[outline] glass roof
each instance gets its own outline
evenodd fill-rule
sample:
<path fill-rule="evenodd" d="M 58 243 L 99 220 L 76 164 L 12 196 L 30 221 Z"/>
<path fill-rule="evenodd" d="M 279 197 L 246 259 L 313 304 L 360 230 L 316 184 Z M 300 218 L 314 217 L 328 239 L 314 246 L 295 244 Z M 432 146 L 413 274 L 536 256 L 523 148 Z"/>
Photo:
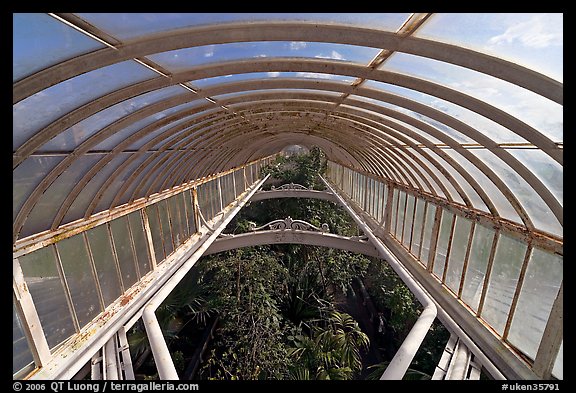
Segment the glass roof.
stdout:
<path fill-rule="evenodd" d="M 252 160 L 271 154 L 264 142 L 277 138 L 289 145 L 322 143 L 329 159 L 342 164 L 341 157 L 350 157 L 360 165 L 351 169 L 366 169 L 450 202 L 457 207 L 465 206 L 561 240 L 563 236 L 562 208 L 563 202 L 563 14 L 396 14 L 326 13 L 321 14 L 181 13 L 138 14 L 134 13 L 13 14 L 13 241 L 119 205 L 133 196 L 148 196 L 166 182 L 150 180 L 170 168 L 186 171 L 188 161 L 217 173 L 239 164 L 217 148 L 238 141 L 239 134 L 252 143 L 236 147 L 249 150 Z M 195 146 L 214 150 L 214 154 L 194 157 Z M 184 172 L 172 174 L 174 179 L 187 178 Z M 183 150 L 177 154 L 169 150 L 175 147 Z"/>

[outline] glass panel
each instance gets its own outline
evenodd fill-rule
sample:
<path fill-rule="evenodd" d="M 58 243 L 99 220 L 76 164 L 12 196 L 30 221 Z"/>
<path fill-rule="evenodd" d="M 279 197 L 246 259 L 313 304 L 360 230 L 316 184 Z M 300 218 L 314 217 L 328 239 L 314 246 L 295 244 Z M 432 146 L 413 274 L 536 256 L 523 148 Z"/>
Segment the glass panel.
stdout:
<path fill-rule="evenodd" d="M 120 269 L 125 290 L 129 288 L 138 281 L 138 277 L 135 264 L 135 258 L 132 247 L 128 226 L 127 217 L 123 216 L 116 219 L 110 222 L 110 225 L 118 262 Z"/>
<path fill-rule="evenodd" d="M 393 197 L 391 209 L 391 217 L 390 234 L 394 235 L 395 233 L 397 213 L 398 203 L 398 193 L 399 193 L 398 189 L 394 189 L 393 192 Z"/>
<path fill-rule="evenodd" d="M 13 220 L 15 220 L 17 214 L 22 206 L 35 188 L 41 181 L 64 157 L 60 156 L 31 156 L 25 160 L 17 167 L 13 171 L 13 181 L 12 185 L 13 199 Z"/>
<path fill-rule="evenodd" d="M 48 15 L 39 13 L 13 13 L 13 82 L 14 82 L 43 69 L 60 62 L 97 49 L 103 48 L 104 45 Z"/>
<path fill-rule="evenodd" d="M 451 245 L 450 253 L 446 275 L 445 284 L 456 294 L 458 294 L 461 280 L 462 272 L 469 240 L 471 226 L 472 224 L 470 220 L 457 216 L 455 226 L 453 237 Z"/>
<path fill-rule="evenodd" d="M 563 70 L 563 14 L 559 13 L 536 14 L 528 13 L 439 13 L 429 18 L 424 25 L 415 32 L 415 36 L 426 38 L 463 46 L 520 64 L 556 79 L 562 82 Z"/>
<path fill-rule="evenodd" d="M 33 359 L 23 327 L 15 306 L 13 303 L 13 358 L 12 365 L 14 374 L 32 363 Z"/>
<path fill-rule="evenodd" d="M 100 201 L 97 206 L 94 212 L 95 213 L 106 210 L 115 206 L 111 206 L 113 200 L 118 194 L 119 190 L 130 177 L 134 175 L 136 168 L 149 157 L 152 153 L 145 153 L 140 156 L 135 158 L 131 163 L 124 167 L 121 173 L 117 176 L 114 179 L 108 186 L 102 195 Z"/>
<path fill-rule="evenodd" d="M 553 305 L 563 279 L 563 257 L 534 248 L 529 261 L 507 339 L 511 343 L 521 350 L 534 360 Z"/>
<path fill-rule="evenodd" d="M 474 154 L 485 162 L 489 167 L 493 169 L 496 173 L 512 191 L 524 208 L 533 222 L 535 227 L 544 231 L 557 235 L 562 236 L 563 232 L 563 228 L 543 200 L 526 181 L 522 178 L 504 162 L 490 151 L 482 149 L 472 151 Z"/>
<path fill-rule="evenodd" d="M 369 63 L 379 51 L 378 49 L 358 46 L 331 43 L 313 42 L 262 41 L 260 42 L 244 42 L 199 46 L 169 51 L 146 56 L 151 60 L 168 70 L 175 73 L 183 71 L 199 65 L 242 59 L 257 58 L 287 57 L 308 58 L 319 58 L 354 62 L 365 64 Z"/>
<path fill-rule="evenodd" d="M 103 156 L 101 155 L 84 155 L 78 157 L 50 186 L 41 196 L 30 213 L 22 229 L 21 236 L 28 236 L 49 229 L 55 217 L 57 212 L 65 198 L 72 189 L 89 169 Z"/>
<path fill-rule="evenodd" d="M 69 112 L 95 99 L 120 88 L 157 76 L 157 74 L 133 61 L 125 61 L 88 72 L 54 85 L 31 96 L 19 102 L 13 106 L 13 146 L 14 150 L 40 129 Z"/>
<path fill-rule="evenodd" d="M 192 236 L 192 234 L 196 233 L 196 226 L 195 221 L 194 208 L 192 204 L 192 199 L 191 190 L 188 190 L 183 193 L 186 206 L 187 217 L 189 229 L 189 232 Z"/>
<path fill-rule="evenodd" d="M 172 115 L 177 116 L 184 116 L 180 113 L 188 111 L 193 112 L 199 111 L 198 107 L 208 102 L 204 100 L 197 99 L 156 113 L 143 119 L 133 123 L 119 132 L 119 134 L 122 134 L 124 140 L 128 135 L 132 135 L 153 123 L 162 120 L 169 121 L 168 117 Z M 171 128 L 190 120 L 195 116 L 198 116 L 197 112 L 179 119 L 171 121 L 167 124 L 147 133 L 128 146 L 128 149 L 138 150 L 146 143 L 150 141 L 165 131 Z"/>
<path fill-rule="evenodd" d="M 411 236 L 413 220 L 414 210 L 415 197 L 411 195 L 407 195 L 407 204 L 405 220 L 403 236 L 403 243 L 409 250 L 410 248 Z"/>
<path fill-rule="evenodd" d="M 434 96 L 411 89 L 382 82 L 371 80 L 367 80 L 363 86 L 371 87 L 409 99 L 432 108 L 452 117 L 457 120 L 472 127 L 479 133 L 488 137 L 497 143 L 524 142 L 527 141 L 508 129 L 489 119 L 461 106 Z M 401 112 L 411 115 L 417 119 L 429 124 L 456 141 L 460 143 L 475 143 L 476 139 L 471 135 L 467 135 L 436 120 L 404 108 L 389 104 L 385 106 L 395 109 L 400 108 Z M 412 130 L 424 135 L 428 135 L 421 131 L 419 132 L 411 128 Z"/>
<path fill-rule="evenodd" d="M 87 324 L 99 314 L 101 310 L 99 299 L 99 295 L 85 243 L 83 235 L 79 234 L 60 241 L 56 245 L 60 258 L 78 321 L 81 328 Z"/>
<path fill-rule="evenodd" d="M 528 90 L 488 75 L 462 67 L 418 56 L 395 52 L 381 67 L 386 70 L 402 73 L 427 80 L 456 89 L 461 92 L 483 101 L 514 116 L 547 136 L 554 141 L 563 142 L 563 106 Z"/>
<path fill-rule="evenodd" d="M 563 340 L 560 346 L 560 348 L 553 367 L 552 374 L 554 376 L 559 379 L 563 379 Z"/>
<path fill-rule="evenodd" d="M 432 231 L 434 226 L 434 222 L 436 211 L 436 206 L 428 202 L 427 206 L 425 219 L 423 240 L 420 255 L 420 259 L 426 267 L 429 263 L 429 258 L 430 250 L 432 239 Z"/>
<path fill-rule="evenodd" d="M 502 336 L 512 301 L 518 281 L 518 279 L 527 248 L 526 244 L 502 234 L 501 234 L 498 241 L 493 265 L 484 305 L 482 310 L 481 317 L 488 323 Z"/>
<path fill-rule="evenodd" d="M 411 152 L 417 156 L 431 172 L 435 175 L 439 182 L 441 182 L 448 191 L 453 200 L 457 203 L 464 204 L 463 200 L 452 184 L 448 180 L 444 174 L 439 171 L 437 167 L 432 164 L 429 159 L 420 154 L 419 149 L 407 148 L 407 150 Z M 438 181 L 430 179 L 433 184 Z M 443 195 L 445 194 L 442 190 L 439 195 Z M 426 152 L 429 153 L 429 151 Z"/>
<path fill-rule="evenodd" d="M 204 88 L 224 83 L 229 83 L 247 80 L 261 80 L 269 78 L 289 78 L 298 79 L 302 78 L 309 79 L 314 79 L 339 81 L 347 83 L 354 82 L 355 78 L 348 76 L 323 73 L 309 72 L 258 72 L 226 75 L 208 78 L 194 80 L 192 83 L 195 87 Z"/>
<path fill-rule="evenodd" d="M 51 349 L 75 333 L 75 329 L 66 297 L 65 291 L 58 270 L 56 257 L 54 251 L 53 246 L 48 246 L 18 258 L 29 291 L 34 303 L 45 336 Z"/>
<path fill-rule="evenodd" d="M 427 148 L 423 148 L 422 150 L 431 155 L 445 170 L 449 172 L 456 182 L 463 190 L 467 197 L 468 197 L 474 208 L 488 212 L 488 209 L 478 194 L 459 172 L 456 171 L 452 165 L 447 163 L 445 160 L 432 150 Z M 463 201 L 458 194 L 458 199 Z"/>
<path fill-rule="evenodd" d="M 452 230 L 452 226 L 454 218 L 454 215 L 446 210 L 442 210 L 442 214 L 438 239 L 434 261 L 433 272 L 438 278 L 442 279 L 443 273 L 445 268 L 445 264 L 448 252 L 448 246 Z"/>
<path fill-rule="evenodd" d="M 79 122 L 63 131 L 42 146 L 38 151 L 68 151 L 73 150 L 88 138 L 112 123 L 131 114 L 137 110 L 178 94 L 187 93 L 187 90 L 179 86 L 171 86 L 143 94 L 121 102 L 103 110 Z M 116 132 L 112 136 L 95 146 L 93 150 L 111 150 L 127 136 L 132 134 L 125 135 L 120 132 Z M 119 134 L 124 138 L 118 138 Z"/>
<path fill-rule="evenodd" d="M 241 169 L 234 172 L 237 196 L 244 192 L 245 190 L 244 177 L 243 170 Z"/>
<path fill-rule="evenodd" d="M 104 183 L 119 166 L 134 153 L 120 153 L 102 168 L 98 170 L 92 178 L 82 189 L 70 207 L 63 220 L 62 223 L 67 223 L 83 217 L 96 194 L 102 187 Z"/>
<path fill-rule="evenodd" d="M 508 200 L 487 176 L 479 169 L 458 152 L 451 149 L 448 149 L 444 151 L 449 155 L 465 169 L 477 182 L 491 199 L 497 211 L 502 217 L 518 223 L 522 223 L 520 218 Z"/>
<path fill-rule="evenodd" d="M 170 225 L 167 207 L 166 200 L 162 200 L 157 203 L 159 215 L 161 223 L 162 228 L 162 232 L 166 254 L 168 256 L 173 252 L 174 248 L 172 237 L 172 231 Z"/>
<path fill-rule="evenodd" d="M 197 187 L 197 191 L 198 203 L 200 211 L 205 220 L 211 219 L 211 208 L 209 202 L 208 194 L 207 183 L 203 183 Z"/>
<path fill-rule="evenodd" d="M 424 223 L 424 214 L 425 202 L 422 198 L 417 198 L 415 210 L 415 215 L 413 227 L 413 232 L 411 249 L 410 250 L 413 255 L 418 256 L 420 251 L 421 239 L 422 232 Z"/>
<path fill-rule="evenodd" d="M 166 200 L 169 211 L 170 219 L 172 226 L 175 248 L 177 248 L 182 244 L 185 239 L 183 233 L 183 227 L 182 229 L 180 214 L 178 206 L 177 207 L 175 196 L 172 196 Z"/>
<path fill-rule="evenodd" d="M 146 207 L 146 212 L 151 233 L 155 255 L 157 265 L 160 265 L 165 258 L 161 229 L 156 204 Z"/>
<path fill-rule="evenodd" d="M 398 204 L 398 214 L 396 223 L 395 234 L 396 240 L 397 238 L 400 242 L 402 238 L 402 231 L 404 222 L 404 218 L 406 205 L 406 193 L 401 191 L 400 191 L 399 195 Z"/>
<path fill-rule="evenodd" d="M 96 271 L 104 302 L 104 306 L 106 307 L 119 297 L 123 291 L 112 249 L 110 237 L 106 225 L 100 225 L 86 232 L 87 237 L 93 258 Z"/>
<path fill-rule="evenodd" d="M 129 214 L 128 218 L 137 258 L 140 275 L 142 277 L 151 270 L 148 244 L 145 235 L 143 224 L 139 210 Z"/>
<path fill-rule="evenodd" d="M 483 288 L 486 272 L 494 237 L 494 230 L 477 224 L 474 230 L 469 258 L 461 298 L 468 305 L 475 311 L 477 311 Z"/>
<path fill-rule="evenodd" d="M 558 200 L 562 205 L 563 201 L 563 166 L 558 163 L 545 153 L 543 151 L 535 149 L 507 149 L 507 151 L 516 158 L 534 173 L 534 174 L 548 189 Z"/>
<path fill-rule="evenodd" d="M 181 226 L 182 226 L 182 233 L 184 237 L 184 240 L 187 240 L 190 236 L 188 224 L 187 219 L 187 213 L 185 203 L 185 194 L 187 197 L 187 191 L 180 193 L 175 196 L 179 210 Z"/>
<path fill-rule="evenodd" d="M 211 191 L 213 211 L 215 215 L 216 214 L 222 210 L 222 204 L 220 192 L 220 184 L 219 179 L 215 179 L 210 182 L 211 184 Z M 253 170 L 254 180 L 256 180 L 256 174 L 257 172 L 255 167 L 253 167 Z"/>
<path fill-rule="evenodd" d="M 81 17 L 110 34 L 121 39 L 130 39 L 149 34 L 192 26 L 230 22 L 280 20 L 305 21 L 333 22 L 394 31 L 411 15 L 407 13 L 315 13 L 188 13 L 78 13 Z"/>
<path fill-rule="evenodd" d="M 149 160 L 154 153 L 147 153 L 149 162 L 139 168 L 139 172 L 134 179 L 131 185 L 125 190 L 124 195 L 118 203 L 124 203 L 128 202 L 130 198 L 138 199 L 154 193 L 153 191 L 148 191 L 148 188 L 153 181 L 158 180 L 153 176 L 149 176 L 148 171 L 161 161 L 165 159 L 168 153 L 162 153 L 156 154 L 153 159 Z M 138 186 L 141 189 L 136 193 Z"/>

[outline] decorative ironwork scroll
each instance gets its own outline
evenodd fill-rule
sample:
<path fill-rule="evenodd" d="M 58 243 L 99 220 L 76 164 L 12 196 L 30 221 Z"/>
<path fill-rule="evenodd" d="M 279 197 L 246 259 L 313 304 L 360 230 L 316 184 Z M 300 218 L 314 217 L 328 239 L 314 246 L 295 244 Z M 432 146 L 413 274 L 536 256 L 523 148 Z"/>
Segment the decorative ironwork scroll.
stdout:
<path fill-rule="evenodd" d="M 320 228 L 312 224 L 305 221 L 299 220 L 294 220 L 289 216 L 286 218 L 272 221 L 260 227 L 256 227 L 256 223 L 252 222 L 249 223 L 249 231 L 256 231 L 261 230 L 267 227 L 271 230 L 291 230 L 314 231 L 322 232 L 324 233 L 330 231 L 327 223 L 323 223 Z"/>
<path fill-rule="evenodd" d="M 282 190 L 307 190 L 309 189 L 301 185 L 293 183 L 288 183 L 290 184 L 285 184 L 277 188 L 275 186 L 271 186 L 271 190 L 273 191 Z"/>

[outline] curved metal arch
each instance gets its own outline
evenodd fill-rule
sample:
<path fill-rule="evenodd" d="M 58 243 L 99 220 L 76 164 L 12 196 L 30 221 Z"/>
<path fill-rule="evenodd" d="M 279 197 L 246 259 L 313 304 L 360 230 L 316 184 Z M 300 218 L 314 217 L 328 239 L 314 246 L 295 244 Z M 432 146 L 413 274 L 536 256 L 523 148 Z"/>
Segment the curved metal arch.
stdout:
<path fill-rule="evenodd" d="M 348 75 L 358 78 L 369 79 L 396 85 L 438 97 L 468 109 L 489 119 L 503 126 L 532 143 L 561 164 L 562 160 L 562 151 L 547 137 L 518 119 L 484 102 L 449 88 L 421 79 L 401 74 L 380 70 L 372 70 L 356 64 L 347 62 L 312 59 L 252 59 L 248 61 L 235 61 L 199 67 L 173 75 L 173 83 L 184 82 L 188 80 L 239 73 L 278 71 L 295 71 L 328 73 L 338 75 Z"/>
<path fill-rule="evenodd" d="M 254 202 L 262 200 L 272 199 L 291 198 L 298 198 L 317 199 L 329 201 L 334 202 L 338 201 L 333 194 L 325 191 L 312 190 L 292 189 L 285 190 L 283 189 L 277 189 L 275 190 L 263 191 L 259 191 L 254 194 L 250 200 L 250 202 Z"/>
<path fill-rule="evenodd" d="M 232 134 L 229 133 L 225 135 L 222 132 L 218 131 L 220 135 L 218 135 L 218 138 L 213 142 L 217 147 L 220 143 L 220 139 L 227 138 L 225 144 L 229 144 L 235 146 L 242 146 L 246 144 L 253 144 L 253 139 L 248 140 L 244 135 L 244 130 L 231 130 Z M 175 173 L 180 172 L 180 168 L 179 170 L 178 167 L 171 168 L 170 166 L 166 165 L 163 172 L 168 172 Z M 178 163 L 179 158 L 173 158 L 174 165 L 186 165 L 186 158 L 179 164 Z M 272 130 L 268 128 L 269 129 L 262 130 L 258 129 L 257 132 L 266 134 L 267 133 L 272 133 Z M 234 138 L 241 138 L 237 143 Z M 181 153 L 181 157 L 183 157 L 185 153 Z M 250 135 L 254 138 L 254 133 Z M 238 133 L 237 137 L 233 136 Z M 331 141 L 334 143 L 336 141 Z M 282 127 L 281 125 L 278 127 Z M 158 176 L 161 177 L 162 175 Z"/>
<path fill-rule="evenodd" d="M 62 62 L 35 73 L 16 82 L 13 87 L 14 103 L 43 89 L 83 73 L 115 63 L 156 53 L 204 45 L 257 41 L 303 41 L 324 42 L 371 47 L 413 54 L 464 67 L 504 80 L 529 90 L 561 104 L 563 95 L 563 85 L 553 79 L 522 66 L 499 58 L 454 45 L 416 37 L 402 37 L 392 32 L 352 26 L 311 22 L 252 22 L 248 23 L 229 23 L 180 29 L 158 34 L 154 34 L 135 39 L 116 48 L 106 47 Z"/>
<path fill-rule="evenodd" d="M 362 130 L 354 127 L 354 126 L 344 124 L 345 127 L 352 127 L 352 129 L 360 131 L 361 134 L 358 135 L 357 138 L 352 137 L 350 140 L 354 141 L 356 139 L 369 141 L 362 135 L 366 132 L 372 132 L 370 131 Z M 444 188 L 440 181 L 429 169 L 422 165 L 423 170 L 427 172 L 433 180 L 437 182 L 442 190 L 448 193 Z M 415 171 L 424 182 L 428 183 L 428 180 L 423 176 L 418 173 L 421 171 L 409 161 L 406 161 L 407 165 L 411 167 L 413 171 Z M 388 151 L 390 153 L 382 153 L 387 155 L 389 154 L 396 155 L 398 154 L 392 150 L 385 144 L 383 144 L 384 151 Z M 331 127 L 321 126 L 316 127 L 323 127 L 329 129 L 336 129 L 333 125 L 334 123 L 330 123 Z M 390 142 L 389 138 L 384 136 L 383 138 L 392 144 L 397 145 L 395 142 Z M 347 133 L 346 130 L 341 130 L 342 134 L 347 136 L 351 133 Z M 398 160 L 395 160 L 390 157 L 390 162 L 393 163 Z M 292 125 L 299 124 L 294 121 L 290 123 Z M 405 151 L 404 147 L 398 146 L 402 151 Z M 406 160 L 401 159 L 399 162 L 404 163 Z M 363 147 L 366 149 L 370 149 L 368 145 Z M 412 155 L 409 151 L 407 155 Z M 246 118 L 250 115 L 245 114 Z M 451 200 L 450 195 L 447 199 Z M 381 138 L 380 135 L 376 137 Z M 429 188 L 432 186 L 428 184 Z M 416 160 L 417 163 L 420 160 Z"/>
<path fill-rule="evenodd" d="M 486 175 L 496 186 L 503 194 L 505 198 L 509 201 L 527 227 L 532 228 L 531 220 L 521 204 L 515 196 L 503 182 L 491 169 L 475 156 L 465 149 L 461 148 L 460 144 L 447 135 L 424 123 L 420 122 L 416 123 L 415 119 L 399 112 L 370 103 L 348 98 L 345 102 L 353 107 L 363 108 L 371 111 L 393 117 L 412 125 L 432 135 L 450 146 L 457 151 Z M 398 96 L 389 95 L 395 97 L 408 109 L 417 111 L 421 108 L 421 113 L 449 125 L 453 128 L 457 130 L 461 127 L 465 130 L 465 134 L 474 139 L 479 133 L 471 127 L 441 112 L 410 100 L 402 98 Z M 442 118 L 448 118 L 454 120 L 449 122 Z M 445 121 L 438 120 L 439 117 Z"/>
<path fill-rule="evenodd" d="M 439 132 L 429 125 L 424 126 L 430 130 L 434 130 L 435 137 L 444 141 L 459 151 L 462 150 L 457 142 L 454 141 L 445 134 Z M 522 219 L 523 215 L 526 219 L 528 217 L 526 213 L 522 213 L 523 208 L 518 201 L 514 201 L 515 197 L 513 193 L 509 191 L 504 191 L 503 194 L 507 198 L 518 213 Z M 484 165 L 483 172 L 486 173 L 490 180 L 495 183 L 500 190 L 506 190 L 507 188 L 499 178 L 494 174 Z M 374 110 L 373 108 L 377 108 L 381 111 L 385 111 L 390 115 L 394 116 L 396 114 L 390 114 L 390 110 L 376 105 L 359 101 L 357 106 L 370 107 Z M 469 152 L 465 152 L 463 153 L 472 164 L 478 166 L 479 160 L 475 158 L 470 159 L 473 155 Z M 414 119 L 410 118 L 412 120 L 408 123 L 422 129 L 422 126 L 419 127 L 418 124 L 414 124 Z M 399 114 L 394 117 L 400 117 L 404 116 L 406 119 L 407 115 Z M 525 224 L 530 221 L 524 220 Z M 526 226 L 530 227 L 530 223 Z"/>
<path fill-rule="evenodd" d="M 562 225 L 562 207 L 553 195 L 537 177 L 520 162 L 510 154 L 500 147 L 492 140 L 471 127 L 444 113 L 428 107 L 411 100 L 374 89 L 362 88 L 358 88 L 354 94 L 362 95 L 380 100 L 384 100 L 382 96 L 394 99 L 395 106 L 402 102 L 402 106 L 414 110 L 413 105 L 425 110 L 419 112 L 445 124 L 475 140 L 487 148 L 491 150 L 525 180 L 545 202 L 554 213 L 558 220 Z M 333 84 L 330 87 L 326 82 L 321 82 L 323 90 L 339 91 L 335 86 L 339 84 Z M 410 102 L 412 107 L 405 104 Z M 235 85 L 240 85 L 243 83 L 235 83 Z M 388 98 L 385 102 L 391 102 Z M 448 119 L 452 120 L 449 122 L 445 121 Z M 311 85 L 307 88 L 314 88 Z M 345 99 L 344 103 L 349 102 Z M 432 115 L 433 112 L 436 116 Z"/>
<path fill-rule="evenodd" d="M 132 196 L 128 198 L 130 203 L 144 188 L 144 195 L 150 195 L 155 188 L 153 176 L 157 170 L 165 166 L 165 162 L 178 154 L 182 154 L 181 149 L 196 150 L 206 149 L 203 143 L 205 139 L 198 139 L 195 145 L 191 146 L 185 146 L 191 142 L 186 137 L 198 137 L 197 132 L 204 134 L 208 132 L 204 127 L 200 126 L 189 128 L 187 123 L 181 127 L 177 127 L 180 131 L 176 132 L 176 137 L 164 144 L 152 155 L 150 160 L 141 164 L 136 172 L 143 171 L 145 172 L 138 186 L 132 192 Z M 220 118 L 226 123 L 231 124 L 231 127 L 237 127 L 236 116 L 227 114 Z M 129 184 L 125 181 L 125 186 L 123 186 L 118 195 L 112 202 L 111 207 L 117 202 L 119 196 L 123 194 Z M 164 155 L 159 161 L 154 162 L 154 158 L 169 150 L 173 150 L 171 154 Z M 221 125 L 217 123 L 210 128 L 215 128 Z M 152 167 L 145 170 L 143 169 L 152 164 Z M 162 135 L 159 135 L 158 140 L 161 140 Z M 149 180 L 152 180 L 149 185 Z"/>
<path fill-rule="evenodd" d="M 226 251 L 237 248 L 261 245 L 280 244 L 301 244 L 341 249 L 374 257 L 379 257 L 378 251 L 370 243 L 358 241 L 348 237 L 327 233 L 298 230 L 265 230 L 251 233 L 247 233 L 216 239 L 203 255 L 209 255 L 214 253 Z"/>
<path fill-rule="evenodd" d="M 141 137 L 146 135 L 148 131 L 152 132 L 156 128 L 162 127 L 170 122 L 170 116 L 159 120 L 135 132 L 119 143 L 113 150 L 94 165 L 90 169 L 76 184 L 61 205 L 55 219 L 52 224 L 51 229 L 54 229 L 59 226 L 68 209 L 73 203 L 75 199 L 80 193 L 85 185 L 96 175 L 98 171 L 111 161 L 114 157 Z M 163 134 L 161 138 L 154 138 L 150 141 L 146 143 L 135 153 L 124 164 L 128 165 L 142 154 L 159 142 L 167 135 Z M 102 193 L 106 189 L 105 185 L 115 178 L 109 177 L 100 190 Z M 175 121 L 182 118 L 177 112 L 174 116 Z M 183 124 L 189 124 L 196 121 L 192 119 Z M 214 110 L 213 110 L 206 116 L 214 116 Z M 197 107 L 191 109 L 193 112 L 197 110 Z"/>
<path fill-rule="evenodd" d="M 259 131 L 265 135 L 260 141 L 263 143 L 255 144 L 252 143 L 248 148 L 242 150 L 246 160 L 253 159 L 262 155 L 261 151 L 272 151 L 272 147 L 268 148 L 267 146 L 278 146 L 278 148 L 293 144 L 303 144 L 316 145 L 320 147 L 325 151 L 331 151 L 332 155 L 336 153 L 344 153 L 352 163 L 356 161 L 354 157 L 342 147 L 339 146 L 333 141 L 326 140 L 314 135 L 291 132 L 287 132 L 277 135 L 271 134 L 264 131 Z M 333 146 L 337 146 L 337 149 L 333 150 Z M 244 140 L 239 142 L 246 142 L 244 137 Z"/>
<path fill-rule="evenodd" d="M 490 199 L 479 184 L 470 175 L 467 171 L 441 149 L 424 137 L 401 125 L 392 121 L 386 117 L 378 116 L 371 112 L 363 111 L 349 107 L 340 107 L 336 110 L 333 110 L 335 116 L 340 116 L 344 117 L 351 116 L 366 119 L 372 123 L 371 126 L 377 128 L 383 124 L 391 128 L 398 138 L 405 134 L 422 143 L 439 155 L 457 171 L 469 183 L 472 188 L 479 196 L 494 216 L 498 216 L 497 210 Z M 318 103 L 314 106 L 319 108 L 320 113 L 324 113 L 323 104 Z M 423 123 L 416 119 L 411 118 L 414 122 L 423 124 L 432 129 L 432 127 Z M 281 103 L 275 106 L 269 105 L 266 107 L 277 107 L 281 109 Z M 307 105 L 307 110 L 316 109 L 312 108 Z M 441 172 L 444 166 L 440 165 L 439 169 Z M 406 142 L 411 145 L 413 142 Z M 384 176 L 392 178 L 394 176 Z M 325 109 L 333 109 L 327 107 Z"/>
<path fill-rule="evenodd" d="M 358 123 L 363 127 L 368 127 L 382 133 L 385 139 L 392 137 L 399 141 L 393 144 L 414 160 L 423 168 L 430 168 L 425 170 L 441 189 L 449 201 L 452 201 L 451 193 L 444 184 L 446 183 L 438 177 L 438 175 L 432 172 L 430 165 L 422 161 L 421 157 L 429 162 L 446 180 L 454 189 L 466 206 L 471 207 L 472 205 L 468 196 L 450 173 L 443 166 L 427 153 L 418 147 L 416 143 L 412 142 L 401 133 L 394 129 L 381 123 L 373 122 L 373 124 L 367 123 Z M 403 142 L 414 150 L 414 154 L 399 143 Z M 363 118 L 364 122 L 371 122 L 370 120 Z M 347 116 L 342 117 L 347 119 Z M 352 117 L 352 115 L 347 115 Z"/>
<path fill-rule="evenodd" d="M 171 82 L 161 78 L 154 79 L 138 83 L 138 88 L 135 92 L 135 85 L 130 85 L 95 99 L 65 114 L 39 130 L 21 145 L 13 154 L 13 169 L 44 144 L 65 130 L 95 114 L 111 107 L 119 103 L 149 92 L 173 85 Z M 192 95 L 192 92 L 186 93 Z"/>
<path fill-rule="evenodd" d="M 545 186 L 526 169 L 522 170 L 523 166 L 518 161 L 508 154 L 508 157 L 502 157 L 502 155 L 499 155 L 510 167 L 521 175 L 536 191 L 549 205 L 550 208 L 554 211 L 557 216 L 561 216 L 560 212 L 562 209 L 560 205 L 556 202 L 556 206 L 550 206 L 553 196 Z M 485 143 L 486 148 L 490 148 L 490 146 Z M 511 165 L 511 161 L 517 163 Z M 367 96 L 372 97 L 371 94 Z M 490 142 L 494 142 L 490 140 Z"/>
<path fill-rule="evenodd" d="M 406 135 L 419 142 L 436 153 L 450 165 L 455 171 L 461 175 L 478 195 L 489 210 L 495 216 L 499 215 L 490 198 L 471 175 L 459 164 L 442 150 L 433 143 L 421 135 L 402 125 L 393 121 L 387 117 L 377 116 L 370 112 L 366 112 L 350 107 L 348 111 L 337 112 L 341 116 L 355 116 L 367 119 L 369 121 L 373 122 L 373 126 L 380 125 L 384 125 L 390 128 L 400 136 Z M 414 122 L 419 122 L 416 118 Z M 412 145 L 413 141 L 408 144 Z"/>
<path fill-rule="evenodd" d="M 444 184 L 444 183 L 436 174 L 432 172 L 428 165 L 423 162 L 419 157 L 391 138 L 388 134 L 397 134 L 391 129 L 381 135 L 375 134 L 371 129 L 382 131 L 377 127 L 360 123 L 356 126 L 363 128 L 367 128 L 366 132 L 374 134 L 374 137 L 388 141 L 391 145 L 396 146 L 396 149 L 390 149 L 391 151 L 398 150 L 402 152 L 413 161 L 427 173 L 443 192 L 447 200 L 454 202 L 450 192 Z M 466 206 L 471 207 L 472 205 L 466 194 L 448 172 L 448 174 L 444 173 L 444 168 L 427 154 L 423 152 L 412 143 L 405 138 L 399 136 L 396 139 L 407 142 L 420 154 L 425 158 L 429 160 L 431 164 L 439 170 L 439 171 L 454 188 L 464 202 Z M 424 176 L 423 172 L 421 176 L 424 182 L 428 183 L 430 188 L 432 188 L 432 186 Z M 410 163 L 410 160 L 405 161 Z"/>

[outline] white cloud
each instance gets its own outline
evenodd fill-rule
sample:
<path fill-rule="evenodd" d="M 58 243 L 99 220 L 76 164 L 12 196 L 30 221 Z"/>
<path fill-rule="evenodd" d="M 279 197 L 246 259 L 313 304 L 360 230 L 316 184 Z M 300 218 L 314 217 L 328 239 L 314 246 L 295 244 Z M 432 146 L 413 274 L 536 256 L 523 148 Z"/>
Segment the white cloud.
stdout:
<path fill-rule="evenodd" d="M 309 72 L 299 72 L 295 75 L 298 77 L 310 78 L 323 79 L 330 79 L 334 77 L 334 75 L 328 74 L 319 73 Z"/>
<path fill-rule="evenodd" d="M 305 48 L 307 45 L 307 43 L 305 42 L 300 42 L 292 41 L 294 42 L 290 42 L 290 49 L 293 50 L 297 50 Z"/>
<path fill-rule="evenodd" d="M 552 23 L 545 21 L 543 16 L 535 16 L 527 21 L 518 23 L 510 27 L 502 34 L 490 38 L 488 42 L 491 45 L 499 45 L 510 44 L 518 40 L 523 46 L 533 48 L 544 48 L 550 46 L 563 44 L 563 39 L 562 24 Z"/>
<path fill-rule="evenodd" d="M 334 59 L 341 60 L 345 59 L 344 58 L 341 54 L 334 50 L 333 50 L 331 54 L 331 57 Z"/>
<path fill-rule="evenodd" d="M 280 73 L 281 72 L 269 72 L 266 74 L 270 77 L 278 77 Z"/>
<path fill-rule="evenodd" d="M 344 57 L 338 52 L 334 50 L 332 50 L 331 54 L 328 56 L 323 54 L 319 54 L 314 56 L 315 58 L 332 59 L 340 60 L 344 60 Z"/>
<path fill-rule="evenodd" d="M 204 52 L 204 57 L 212 57 L 214 54 L 214 47 L 215 46 L 211 45 L 207 47 L 205 53 Z"/>

